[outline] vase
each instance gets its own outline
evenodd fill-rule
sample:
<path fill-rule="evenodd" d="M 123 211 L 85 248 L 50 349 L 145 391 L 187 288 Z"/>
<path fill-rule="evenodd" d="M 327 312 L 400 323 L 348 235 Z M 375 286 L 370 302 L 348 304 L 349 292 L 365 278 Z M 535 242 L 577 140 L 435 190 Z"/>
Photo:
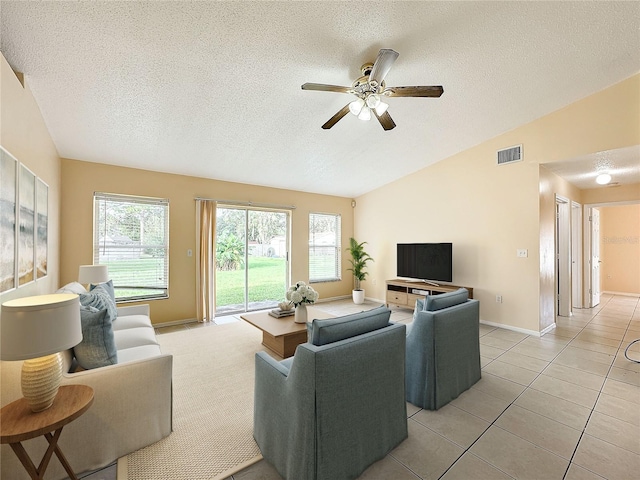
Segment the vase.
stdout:
<path fill-rule="evenodd" d="M 296 323 L 306 323 L 307 321 L 307 313 L 306 304 L 302 303 L 302 304 L 298 305 L 295 310 L 294 321 Z"/>

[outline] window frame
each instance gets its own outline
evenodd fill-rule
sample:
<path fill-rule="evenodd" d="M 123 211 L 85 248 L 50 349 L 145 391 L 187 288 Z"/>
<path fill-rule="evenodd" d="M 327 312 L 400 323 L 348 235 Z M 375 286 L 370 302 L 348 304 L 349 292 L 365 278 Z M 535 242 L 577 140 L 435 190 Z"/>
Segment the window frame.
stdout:
<path fill-rule="evenodd" d="M 341 228 L 342 218 L 342 214 L 321 212 L 309 212 L 309 249 L 308 251 L 309 283 L 322 283 L 342 281 L 342 248 L 341 244 L 342 236 Z M 332 247 L 335 251 L 335 262 L 333 275 L 325 276 L 314 276 L 314 269 L 312 265 L 312 258 L 317 257 L 311 252 L 319 247 L 323 248 Z M 318 245 L 312 235 L 325 232 L 315 232 L 313 229 L 315 216 L 333 217 L 335 221 L 335 235 L 333 245 Z"/>
<path fill-rule="evenodd" d="M 169 298 L 169 200 L 162 198 L 117 194 L 101 192 L 94 192 L 93 201 L 94 226 L 93 231 L 93 263 L 97 265 L 102 264 L 109 265 L 108 261 L 101 260 L 101 249 L 104 256 L 107 252 L 119 251 L 115 245 L 112 250 L 105 246 L 104 241 L 100 245 L 100 223 L 103 219 L 101 215 L 103 209 L 107 209 L 109 205 L 122 204 L 128 204 L 142 206 L 146 205 L 157 207 L 162 207 L 163 218 L 163 241 L 146 244 L 140 244 L 134 245 L 128 248 L 142 252 L 150 249 L 163 251 L 163 254 L 156 258 L 162 258 L 162 280 L 159 285 L 136 285 L 136 281 L 129 282 L 129 284 L 122 284 L 117 280 L 113 281 L 117 303 L 136 302 Z M 133 295 L 118 296 L 118 289 L 148 290 L 153 293 Z M 111 270 L 109 277 L 113 279 Z"/>

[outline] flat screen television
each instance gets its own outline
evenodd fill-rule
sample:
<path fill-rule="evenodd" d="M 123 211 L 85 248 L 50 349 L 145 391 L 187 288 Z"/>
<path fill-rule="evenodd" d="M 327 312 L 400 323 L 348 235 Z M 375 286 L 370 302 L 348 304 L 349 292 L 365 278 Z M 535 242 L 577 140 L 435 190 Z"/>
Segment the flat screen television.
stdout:
<path fill-rule="evenodd" d="M 397 276 L 426 281 L 429 282 L 452 282 L 452 273 L 453 269 L 452 258 L 452 243 L 409 243 L 405 244 L 397 244 Z"/>

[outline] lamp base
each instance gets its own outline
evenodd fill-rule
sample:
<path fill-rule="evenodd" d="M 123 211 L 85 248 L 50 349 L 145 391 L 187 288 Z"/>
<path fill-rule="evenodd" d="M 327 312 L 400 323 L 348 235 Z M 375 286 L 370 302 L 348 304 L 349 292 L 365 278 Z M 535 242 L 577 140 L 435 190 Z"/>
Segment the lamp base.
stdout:
<path fill-rule="evenodd" d="M 33 412 L 39 412 L 45 410 L 51 406 L 57 394 L 62 378 L 62 358 L 60 353 L 23 361 L 21 381 L 22 392 Z"/>

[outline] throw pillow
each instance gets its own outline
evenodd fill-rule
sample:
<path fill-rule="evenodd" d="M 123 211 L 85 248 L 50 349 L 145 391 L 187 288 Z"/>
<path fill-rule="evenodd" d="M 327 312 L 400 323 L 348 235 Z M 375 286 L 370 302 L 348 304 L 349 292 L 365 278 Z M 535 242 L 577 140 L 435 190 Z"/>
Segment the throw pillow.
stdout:
<path fill-rule="evenodd" d="M 87 292 L 84 286 L 81 284 L 77 282 L 72 282 L 65 285 L 56 291 L 56 293 L 61 293 L 80 294 L 85 293 Z"/>
<path fill-rule="evenodd" d="M 73 348 L 74 354 L 79 365 L 85 369 L 92 369 L 117 363 L 117 353 L 113 331 L 111 322 L 108 317 L 106 309 L 100 310 L 90 307 L 80 307 L 82 331 L 83 338 L 81 342 Z"/>
<path fill-rule="evenodd" d="M 115 321 L 117 317 L 117 308 L 115 303 L 106 287 L 102 284 L 97 284 L 89 293 L 80 294 L 79 300 L 81 305 L 87 307 L 93 307 L 99 310 L 104 310 L 106 308 L 109 321 Z"/>
<path fill-rule="evenodd" d="M 109 281 L 95 285 L 93 284 L 90 285 L 90 291 L 94 290 L 98 285 L 102 286 L 109 294 L 114 304 L 116 303 L 115 297 L 115 293 L 114 289 L 113 282 L 114 281 L 110 280 Z"/>
<path fill-rule="evenodd" d="M 436 311 L 463 303 L 465 303 L 468 299 L 468 291 L 464 288 L 459 288 L 458 290 L 438 295 L 428 295 L 424 304 L 424 311 Z"/>

